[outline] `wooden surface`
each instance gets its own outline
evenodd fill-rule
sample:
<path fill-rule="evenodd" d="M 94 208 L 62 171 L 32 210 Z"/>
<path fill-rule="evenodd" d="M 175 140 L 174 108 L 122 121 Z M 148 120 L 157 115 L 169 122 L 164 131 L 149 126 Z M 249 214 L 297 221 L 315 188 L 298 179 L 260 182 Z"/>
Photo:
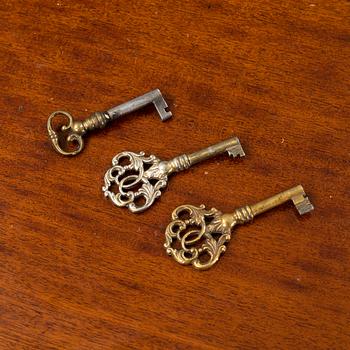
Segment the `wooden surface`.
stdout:
<path fill-rule="evenodd" d="M 103 1 L 4 1 L 0 3 L 1 156 L 0 209 L 0 349 L 350 349 L 349 119 L 350 85 L 350 5 L 349 1 Z M 219 263 L 208 272 L 200 272 L 177 264 L 163 251 L 164 231 L 174 207 L 186 203 L 207 205 L 228 212 L 238 206 L 257 201 L 299 183 L 303 185 L 316 209 L 310 215 L 300 218 L 292 205 L 286 205 L 259 217 L 250 225 L 239 227 Z M 136 215 L 115 207 L 103 197 L 101 190 L 103 176 L 113 156 L 122 150 L 145 151 L 166 159 L 184 152 L 190 152 L 233 135 L 238 135 L 248 155 L 242 161 L 235 161 L 223 155 L 172 177 L 160 201 L 147 213 Z M 56 109 L 68 110 L 79 119 L 159 87 L 175 116 L 163 124 L 152 107 L 130 116 L 90 136 L 84 151 L 78 157 L 64 158 L 54 152 L 47 138 L 46 123 L 49 114 Z"/>

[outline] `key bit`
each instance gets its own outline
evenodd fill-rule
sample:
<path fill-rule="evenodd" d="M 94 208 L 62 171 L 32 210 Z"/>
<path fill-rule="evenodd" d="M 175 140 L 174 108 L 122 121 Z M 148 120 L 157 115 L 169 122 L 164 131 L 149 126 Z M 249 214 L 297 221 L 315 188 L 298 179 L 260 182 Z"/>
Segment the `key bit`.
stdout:
<path fill-rule="evenodd" d="M 162 161 L 154 155 L 147 156 L 144 152 L 136 153 L 127 151 L 117 154 L 112 160 L 112 167 L 105 173 L 103 191 L 105 196 L 111 200 L 117 207 L 127 207 L 132 213 L 141 212 L 149 208 L 157 198 L 161 196 L 161 191 L 167 184 L 169 175 L 175 172 L 182 171 L 199 162 L 225 152 L 234 157 L 239 156 L 243 157 L 245 154 L 238 138 L 233 137 L 191 154 L 184 154 L 167 161 Z M 113 185 L 117 185 L 118 190 L 116 194 L 112 188 Z"/>
<path fill-rule="evenodd" d="M 182 205 L 176 208 L 172 214 L 172 220 L 165 230 L 165 242 L 164 246 L 168 255 L 173 257 L 177 262 L 183 265 L 191 265 L 195 268 L 201 270 L 209 269 L 218 261 L 222 253 L 226 251 L 226 244 L 231 238 L 231 232 L 234 226 L 246 223 L 252 220 L 255 216 L 291 200 L 300 214 L 303 215 L 315 209 L 306 195 L 302 186 L 299 185 L 262 201 L 252 205 L 247 205 L 237 209 L 231 214 L 225 214 L 214 208 L 207 210 L 204 205 L 197 207 L 190 205 Z"/>
<path fill-rule="evenodd" d="M 72 116 L 67 111 L 56 111 L 51 114 L 48 119 L 47 126 L 49 137 L 55 150 L 59 153 L 63 155 L 73 156 L 81 152 L 84 146 L 83 136 L 89 131 L 97 129 L 103 129 L 107 123 L 120 117 L 140 109 L 149 104 L 153 103 L 162 121 L 169 119 L 172 115 L 171 111 L 167 111 L 168 106 L 159 89 L 155 89 L 143 95 L 103 112 L 96 112 L 84 120 L 80 121 L 74 121 Z M 63 116 L 67 120 L 67 124 L 62 126 L 60 132 L 53 129 L 53 120 L 58 116 Z M 76 148 L 71 149 L 72 145 Z M 65 144 L 64 148 L 61 144 Z"/>

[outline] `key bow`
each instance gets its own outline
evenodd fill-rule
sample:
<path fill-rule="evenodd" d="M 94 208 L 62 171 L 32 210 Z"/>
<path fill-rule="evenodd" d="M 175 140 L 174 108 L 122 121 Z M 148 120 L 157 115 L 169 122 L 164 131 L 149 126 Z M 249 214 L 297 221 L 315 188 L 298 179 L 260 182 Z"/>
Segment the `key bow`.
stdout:
<path fill-rule="evenodd" d="M 47 128 L 50 139 L 56 151 L 63 155 L 70 155 L 72 156 L 78 154 L 83 149 L 84 145 L 82 137 L 81 138 L 82 132 L 79 130 L 82 130 L 82 122 L 74 122 L 72 116 L 68 112 L 62 111 L 55 111 L 49 116 L 47 124 Z M 59 115 L 63 115 L 67 118 L 68 122 L 67 124 L 62 126 L 60 134 L 54 130 L 52 123 L 54 118 Z M 66 133 L 67 135 L 66 139 L 66 143 L 76 143 L 77 147 L 72 150 L 67 149 L 63 149 L 60 144 L 61 133 Z"/>
<path fill-rule="evenodd" d="M 197 269 L 204 270 L 209 268 L 217 262 L 220 256 L 226 249 L 225 245 L 231 238 L 231 228 L 235 222 L 227 222 L 221 212 L 214 208 L 207 210 L 204 205 L 198 207 L 190 205 L 182 205 L 175 209 L 172 214 L 172 222 L 167 226 L 165 234 L 165 242 L 164 246 L 168 255 L 172 256 L 177 262 L 183 265 L 187 265 L 191 264 Z"/>
<path fill-rule="evenodd" d="M 156 156 L 152 155 L 146 156 L 144 152 L 137 153 L 127 151 L 117 154 L 112 160 L 112 167 L 106 173 L 104 179 L 104 185 L 102 189 L 105 196 L 112 200 L 114 204 L 120 207 L 126 207 L 132 212 L 142 212 L 152 205 L 156 198 L 161 195 L 161 190 L 167 185 L 167 180 L 168 170 L 165 163 L 160 161 Z M 114 184 L 118 186 L 118 191 L 114 192 L 112 187 Z"/>

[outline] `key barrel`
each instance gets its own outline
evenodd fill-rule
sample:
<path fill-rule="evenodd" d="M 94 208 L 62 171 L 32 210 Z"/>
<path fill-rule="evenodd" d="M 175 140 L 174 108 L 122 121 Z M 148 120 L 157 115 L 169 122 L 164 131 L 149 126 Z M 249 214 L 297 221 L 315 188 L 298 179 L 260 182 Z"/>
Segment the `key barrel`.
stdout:
<path fill-rule="evenodd" d="M 232 137 L 232 138 L 222 141 L 216 144 L 203 149 L 188 155 L 189 161 L 191 165 L 195 164 L 202 161 L 213 157 L 219 154 L 226 152 L 230 155 L 235 156 L 240 155 L 242 158 L 245 154 L 238 138 L 239 137 Z"/>
<path fill-rule="evenodd" d="M 172 116 L 171 112 L 166 110 L 168 106 L 159 89 L 155 89 L 143 95 L 126 102 L 110 109 L 106 112 L 112 119 L 116 119 L 122 116 L 138 110 L 142 108 L 151 103 L 153 103 L 162 121 L 164 121 L 168 119 Z"/>
<path fill-rule="evenodd" d="M 290 200 L 292 200 L 300 215 L 302 215 L 313 210 L 314 208 L 307 196 L 302 186 L 299 185 L 292 188 L 275 195 L 269 198 L 252 205 L 250 205 L 254 216 L 265 212 Z"/>

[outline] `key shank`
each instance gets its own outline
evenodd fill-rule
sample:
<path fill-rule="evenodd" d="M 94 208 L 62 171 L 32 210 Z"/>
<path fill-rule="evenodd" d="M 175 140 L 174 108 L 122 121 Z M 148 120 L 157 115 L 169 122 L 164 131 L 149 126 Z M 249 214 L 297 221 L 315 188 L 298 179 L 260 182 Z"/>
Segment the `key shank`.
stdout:
<path fill-rule="evenodd" d="M 206 160 L 222 153 L 227 152 L 230 156 L 237 157 L 238 155 L 241 157 L 246 156 L 238 138 L 239 137 L 233 137 L 190 154 L 184 154 L 176 157 L 168 161 L 163 161 L 161 165 L 163 171 L 167 173 L 168 175 L 174 172 L 178 172 L 187 169 L 193 165 L 202 161 Z"/>
<path fill-rule="evenodd" d="M 307 196 L 302 186 L 299 185 L 294 187 L 273 196 L 250 206 L 251 209 L 254 216 L 265 212 L 290 200 L 292 201 L 298 211 L 300 215 L 302 215 L 313 210 L 314 208 Z"/>
<path fill-rule="evenodd" d="M 239 137 L 233 137 L 226 140 L 220 142 L 216 144 L 195 152 L 188 155 L 189 161 L 191 165 L 195 164 L 208 159 L 225 152 L 228 152 L 229 155 L 235 157 L 239 155 L 241 157 L 246 156 L 243 149 L 238 138 Z"/>
<path fill-rule="evenodd" d="M 228 227 L 232 227 L 238 224 L 243 224 L 250 221 L 257 215 L 261 214 L 282 204 L 291 200 L 295 206 L 299 214 L 303 215 L 313 210 L 314 208 L 301 185 L 298 185 L 294 187 L 279 193 L 273 196 L 254 204 L 245 206 L 237 209 L 231 214 L 222 214 L 222 222 Z"/>
<path fill-rule="evenodd" d="M 117 106 L 110 109 L 106 112 L 109 116 L 111 120 L 117 119 L 122 116 L 138 110 L 142 108 L 151 103 L 153 103 L 162 121 L 164 121 L 168 119 L 172 116 L 171 112 L 166 110 L 168 106 L 161 93 L 159 89 L 155 89 L 141 96 L 135 98 L 129 101 Z"/>

